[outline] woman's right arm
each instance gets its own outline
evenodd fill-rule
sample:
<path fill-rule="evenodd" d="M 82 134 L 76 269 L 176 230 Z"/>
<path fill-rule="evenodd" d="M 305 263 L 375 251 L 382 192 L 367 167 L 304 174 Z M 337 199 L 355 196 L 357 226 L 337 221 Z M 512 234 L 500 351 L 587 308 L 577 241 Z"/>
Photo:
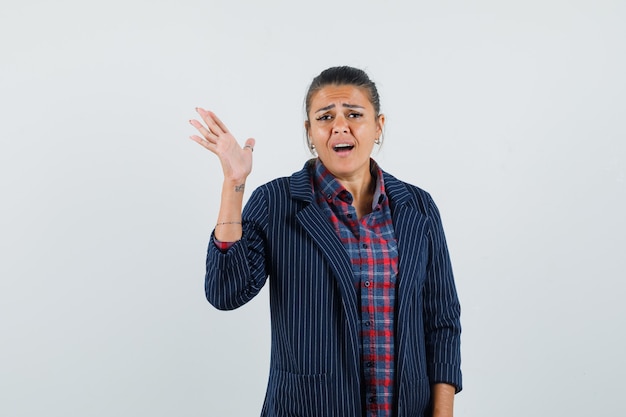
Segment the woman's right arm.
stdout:
<path fill-rule="evenodd" d="M 201 108 L 195 109 L 204 123 L 194 119 L 190 120 L 190 124 L 198 130 L 199 135 L 191 135 L 191 139 L 213 153 L 218 156 L 223 172 L 223 178 L 220 207 L 215 230 L 215 239 L 224 242 L 235 242 L 242 238 L 242 211 L 245 182 L 252 169 L 252 151 L 256 141 L 252 138 L 247 139 L 242 148 L 220 119 L 213 113 Z"/>
<path fill-rule="evenodd" d="M 222 310 L 229 310 L 237 308 L 245 304 L 257 295 L 265 284 L 268 276 L 267 261 L 266 232 L 268 228 L 269 216 L 269 204 L 262 186 L 253 192 L 243 211 L 243 230 L 241 239 L 231 244 L 225 252 L 212 242 L 209 242 L 206 261 L 205 291 L 207 300 L 215 307 Z"/>
<path fill-rule="evenodd" d="M 257 228 L 266 221 L 267 205 L 261 192 L 253 192 L 250 200 L 253 204 L 253 213 L 248 213 L 248 222 L 242 225 L 242 211 L 245 182 L 252 169 L 252 150 L 256 140 L 249 138 L 242 148 L 226 127 L 214 113 L 197 107 L 197 111 L 202 121 L 190 120 L 191 125 L 198 129 L 199 135 L 191 135 L 191 139 L 218 156 L 223 172 L 221 199 L 218 217 L 214 231 L 213 238 L 230 246 L 226 252 L 218 248 L 214 242 L 210 242 L 207 255 L 205 286 L 206 295 L 209 302 L 218 309 L 227 310 L 237 308 L 252 299 L 260 290 L 266 281 L 264 240 Z"/>

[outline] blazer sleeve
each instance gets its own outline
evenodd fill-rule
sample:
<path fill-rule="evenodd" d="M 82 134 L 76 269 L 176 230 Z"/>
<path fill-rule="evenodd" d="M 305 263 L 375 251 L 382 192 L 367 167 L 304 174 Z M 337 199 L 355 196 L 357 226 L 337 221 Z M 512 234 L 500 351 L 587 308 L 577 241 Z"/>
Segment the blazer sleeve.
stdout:
<path fill-rule="evenodd" d="M 460 305 L 457 294 L 449 255 L 439 211 L 433 200 L 429 197 L 428 214 L 431 220 L 431 226 L 428 233 L 430 254 L 424 288 L 424 298 L 425 336 L 428 372 L 431 383 L 447 383 L 455 386 L 457 392 L 461 391 L 462 385 L 460 346 L 461 327 L 460 322 Z"/>
<path fill-rule="evenodd" d="M 222 310 L 230 310 L 240 307 L 249 301 L 260 292 L 267 279 L 266 240 L 266 234 L 268 219 L 268 202 L 261 188 L 253 192 L 242 213 L 242 238 L 236 242 L 225 252 L 219 249 L 214 242 L 214 231 L 212 232 L 207 252 L 206 264 L 205 289 L 207 300 L 216 308 Z"/>

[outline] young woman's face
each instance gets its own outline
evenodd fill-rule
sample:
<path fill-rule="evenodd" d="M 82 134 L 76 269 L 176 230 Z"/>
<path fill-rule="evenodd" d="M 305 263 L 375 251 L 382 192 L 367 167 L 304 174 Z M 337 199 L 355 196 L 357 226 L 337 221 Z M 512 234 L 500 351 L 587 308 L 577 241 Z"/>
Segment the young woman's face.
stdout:
<path fill-rule="evenodd" d="M 310 142 L 314 146 L 319 158 L 329 171 L 340 180 L 350 180 L 369 173 L 369 160 L 375 141 L 381 136 L 384 123 L 384 115 L 377 116 L 365 89 L 349 85 L 331 85 L 323 88 L 312 96 L 308 117 L 309 121 L 305 123 Z"/>

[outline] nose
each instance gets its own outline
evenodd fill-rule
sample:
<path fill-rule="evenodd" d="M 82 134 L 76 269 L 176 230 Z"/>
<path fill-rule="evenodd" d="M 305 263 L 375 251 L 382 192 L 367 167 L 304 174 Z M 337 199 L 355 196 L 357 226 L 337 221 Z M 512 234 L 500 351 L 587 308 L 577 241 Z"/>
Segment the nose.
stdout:
<path fill-rule="evenodd" d="M 349 127 L 347 121 L 347 119 L 341 114 L 340 114 L 335 118 L 333 126 L 333 134 L 348 133 L 349 131 Z"/>

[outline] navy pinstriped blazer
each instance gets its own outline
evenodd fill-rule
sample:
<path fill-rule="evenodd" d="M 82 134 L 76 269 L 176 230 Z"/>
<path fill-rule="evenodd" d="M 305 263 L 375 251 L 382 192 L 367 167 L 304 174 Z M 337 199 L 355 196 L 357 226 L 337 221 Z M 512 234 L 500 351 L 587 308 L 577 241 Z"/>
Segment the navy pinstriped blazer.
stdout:
<path fill-rule="evenodd" d="M 243 212 L 243 237 L 224 254 L 211 241 L 208 250 L 205 286 L 207 299 L 218 309 L 234 309 L 251 300 L 261 289 L 269 276 L 272 337 L 269 380 L 262 415 L 268 417 L 362 417 L 362 406 L 358 319 L 359 305 L 353 281 L 350 259 L 331 225 L 314 201 L 308 164 L 303 169 L 286 178 L 279 178 L 260 187 L 253 192 Z M 389 197 L 399 253 L 399 269 L 396 308 L 396 383 L 395 414 L 399 417 L 430 417 L 430 386 L 437 382 L 450 383 L 461 391 L 460 348 L 460 309 L 439 212 L 429 194 L 419 188 L 400 181 L 387 173 L 383 173 L 386 190 Z"/>

